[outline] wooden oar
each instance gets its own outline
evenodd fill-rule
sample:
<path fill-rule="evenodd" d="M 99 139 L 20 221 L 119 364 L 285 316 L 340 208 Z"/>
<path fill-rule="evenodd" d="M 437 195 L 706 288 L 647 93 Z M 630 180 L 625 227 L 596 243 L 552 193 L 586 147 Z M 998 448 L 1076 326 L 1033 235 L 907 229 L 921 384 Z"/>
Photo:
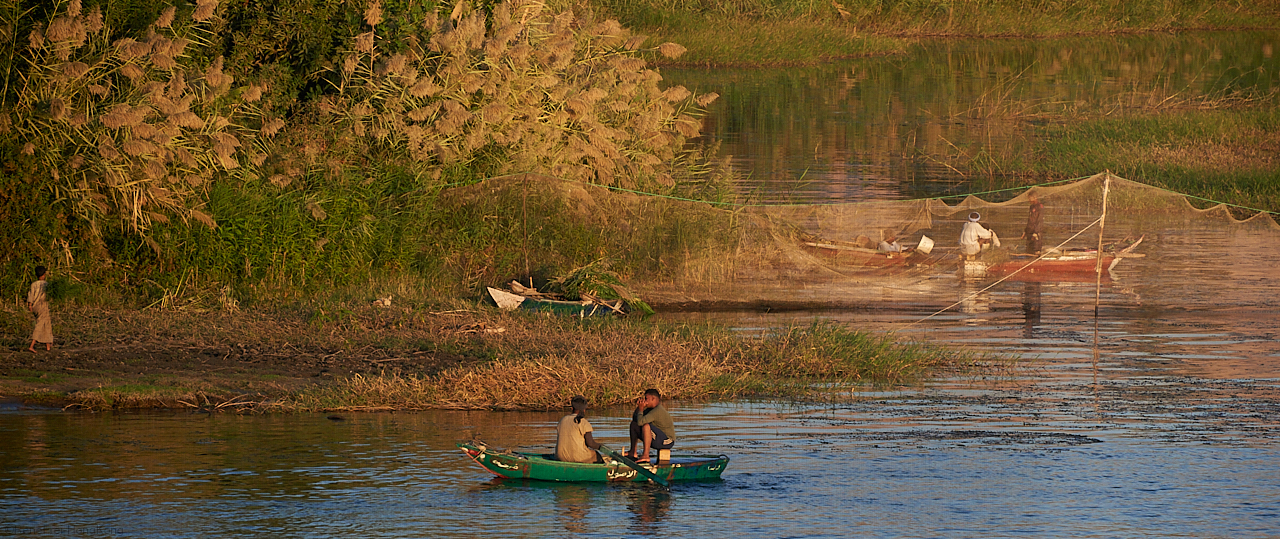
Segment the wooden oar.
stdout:
<path fill-rule="evenodd" d="M 598 449 L 603 453 L 619 461 L 638 472 L 642 475 L 665 488 L 670 488 L 669 483 L 665 480 L 637 463 L 631 459 L 618 453 L 602 444 Z"/>

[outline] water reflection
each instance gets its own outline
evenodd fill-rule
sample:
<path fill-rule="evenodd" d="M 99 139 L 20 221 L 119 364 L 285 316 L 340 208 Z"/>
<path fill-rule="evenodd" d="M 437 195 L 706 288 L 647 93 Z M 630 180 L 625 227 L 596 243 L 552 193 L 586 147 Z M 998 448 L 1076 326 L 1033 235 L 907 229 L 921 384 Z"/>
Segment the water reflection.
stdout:
<path fill-rule="evenodd" d="M 1029 340 L 1035 338 L 1035 327 L 1041 323 L 1041 282 L 1024 282 L 1022 293 L 1023 331 L 1023 338 Z"/>
<path fill-rule="evenodd" d="M 1247 92 L 1267 92 L 1280 86 L 1280 59 L 1269 52 L 1280 39 L 1280 31 L 1236 31 L 1193 34 L 1063 38 L 1050 40 L 940 40 L 921 43 L 905 56 L 863 59 L 807 68 L 784 69 L 662 69 L 666 81 L 722 96 L 711 108 L 705 127 L 737 170 L 748 176 L 741 188 L 754 199 L 768 202 L 876 200 L 915 198 L 973 191 L 948 163 L 950 159 L 994 156 L 1009 159 L 1028 156 L 1034 141 L 1026 139 L 1025 123 L 1043 121 L 1044 115 L 1077 112 L 1103 112 Z"/>

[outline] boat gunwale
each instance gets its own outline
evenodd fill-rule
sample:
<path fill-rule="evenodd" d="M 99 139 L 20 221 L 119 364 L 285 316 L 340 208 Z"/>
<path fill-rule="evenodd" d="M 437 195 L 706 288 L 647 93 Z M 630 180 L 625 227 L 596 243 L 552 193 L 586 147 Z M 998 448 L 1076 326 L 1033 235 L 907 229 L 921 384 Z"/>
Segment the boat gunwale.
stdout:
<path fill-rule="evenodd" d="M 564 482 L 600 482 L 592 479 L 559 479 L 540 477 L 531 477 L 529 473 L 530 467 L 536 467 L 605 472 L 605 482 L 617 482 L 638 481 L 636 471 L 620 461 L 584 463 L 563 461 L 547 458 L 548 453 L 534 453 L 505 450 L 496 451 L 484 446 L 460 442 L 455 445 L 481 467 L 497 476 L 514 479 L 531 479 Z M 652 462 L 638 463 L 656 474 L 667 476 L 667 480 L 687 481 L 717 480 L 731 459 L 726 455 L 673 455 L 671 459 L 656 463 Z M 688 477 L 673 479 L 677 470 L 686 470 L 696 474 L 710 472 L 706 477 Z M 487 462 L 495 463 L 497 468 L 522 470 L 523 477 L 503 473 L 490 466 Z M 620 476 L 627 479 L 614 479 Z"/>

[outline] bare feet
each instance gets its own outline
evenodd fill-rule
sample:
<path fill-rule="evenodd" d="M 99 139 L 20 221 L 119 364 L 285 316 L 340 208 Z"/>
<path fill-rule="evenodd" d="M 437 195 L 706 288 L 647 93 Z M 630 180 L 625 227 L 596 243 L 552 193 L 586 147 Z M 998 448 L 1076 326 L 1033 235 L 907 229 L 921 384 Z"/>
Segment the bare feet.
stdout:
<path fill-rule="evenodd" d="M 36 353 L 37 352 L 35 348 L 34 347 L 34 343 L 29 349 L 32 353 Z"/>

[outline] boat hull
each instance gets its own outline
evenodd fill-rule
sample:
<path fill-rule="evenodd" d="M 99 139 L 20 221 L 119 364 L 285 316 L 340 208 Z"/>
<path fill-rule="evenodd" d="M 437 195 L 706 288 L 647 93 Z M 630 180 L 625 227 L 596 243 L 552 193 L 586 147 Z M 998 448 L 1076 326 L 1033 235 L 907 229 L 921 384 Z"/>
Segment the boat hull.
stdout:
<path fill-rule="evenodd" d="M 819 242 L 805 242 L 801 244 L 805 249 L 835 265 L 850 267 L 887 268 L 925 266 L 935 265 L 939 261 L 939 257 L 928 255 L 918 251 L 898 252 L 884 252 L 872 249 L 862 248 L 847 242 L 840 242 L 828 240 Z"/>
<path fill-rule="evenodd" d="M 522 296 L 487 286 L 488 292 L 498 306 L 504 310 L 521 310 L 579 317 L 604 316 L 616 313 L 613 309 L 590 301 L 564 301 L 540 299 Z"/>
<path fill-rule="evenodd" d="M 1094 255 L 1074 255 L 1057 258 L 1047 258 L 1035 259 L 1029 257 L 1011 260 L 986 266 L 986 274 L 998 276 L 1013 275 L 1014 280 L 1059 280 L 1076 276 L 1085 276 L 1093 278 L 1099 266 L 1098 256 Z M 1112 254 L 1104 254 L 1101 258 L 1101 267 L 1104 277 L 1120 260 Z"/>
<path fill-rule="evenodd" d="M 649 480 L 637 471 L 619 462 L 599 464 L 565 462 L 551 459 L 542 454 L 514 452 L 497 452 L 480 445 L 459 442 L 458 447 L 470 458 L 491 473 L 506 478 L 564 482 L 643 482 Z M 730 460 L 727 456 L 677 456 L 667 462 L 656 464 L 640 463 L 647 469 L 669 482 L 713 480 L 718 479 Z"/>

